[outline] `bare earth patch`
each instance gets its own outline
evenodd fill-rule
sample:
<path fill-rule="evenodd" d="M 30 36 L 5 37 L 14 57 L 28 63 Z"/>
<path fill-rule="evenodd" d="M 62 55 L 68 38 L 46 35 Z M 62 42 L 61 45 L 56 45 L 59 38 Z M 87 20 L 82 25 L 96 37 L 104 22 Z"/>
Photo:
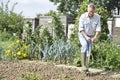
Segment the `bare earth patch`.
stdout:
<path fill-rule="evenodd" d="M 0 80 L 22 80 L 21 76 L 23 75 L 21 74 L 32 73 L 36 74 L 40 76 L 40 80 L 120 80 L 119 74 L 115 75 L 110 75 L 110 73 L 96 74 L 94 73 L 98 73 L 101 72 L 101 71 L 93 69 L 90 69 L 91 72 L 95 74 L 91 76 L 86 76 L 85 74 L 81 73 L 81 68 L 76 67 L 74 66 L 58 65 L 57 65 L 50 63 L 46 62 L 48 63 L 37 61 L 21 61 L 15 62 L 1 61 L 0 64 L 0 78 L 1 78 Z"/>

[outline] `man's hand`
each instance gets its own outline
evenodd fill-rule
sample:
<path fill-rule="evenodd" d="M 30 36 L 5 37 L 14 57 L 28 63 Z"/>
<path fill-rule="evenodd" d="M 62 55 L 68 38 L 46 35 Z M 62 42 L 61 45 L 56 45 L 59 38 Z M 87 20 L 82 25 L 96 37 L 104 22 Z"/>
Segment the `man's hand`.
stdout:
<path fill-rule="evenodd" d="M 87 36 L 87 35 L 83 29 L 81 32 L 84 37 L 85 37 L 87 41 L 91 42 L 91 38 Z"/>
<path fill-rule="evenodd" d="M 93 42 L 97 41 L 96 40 L 96 37 L 94 37 L 90 40 Z"/>
<path fill-rule="evenodd" d="M 87 36 L 85 37 L 87 41 L 91 42 L 93 40 L 89 37 Z"/>
<path fill-rule="evenodd" d="M 95 42 L 97 38 L 97 37 L 99 34 L 99 32 L 96 32 L 94 37 L 92 38 L 92 42 Z"/>

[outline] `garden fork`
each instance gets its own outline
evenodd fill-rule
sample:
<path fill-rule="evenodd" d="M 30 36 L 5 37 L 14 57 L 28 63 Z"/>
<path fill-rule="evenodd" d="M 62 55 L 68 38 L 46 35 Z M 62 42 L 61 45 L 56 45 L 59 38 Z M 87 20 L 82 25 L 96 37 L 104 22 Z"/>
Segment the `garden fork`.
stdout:
<path fill-rule="evenodd" d="M 88 70 L 89 67 L 90 57 L 92 49 L 92 42 L 89 42 L 88 44 L 88 48 L 86 58 L 86 67 Z"/>

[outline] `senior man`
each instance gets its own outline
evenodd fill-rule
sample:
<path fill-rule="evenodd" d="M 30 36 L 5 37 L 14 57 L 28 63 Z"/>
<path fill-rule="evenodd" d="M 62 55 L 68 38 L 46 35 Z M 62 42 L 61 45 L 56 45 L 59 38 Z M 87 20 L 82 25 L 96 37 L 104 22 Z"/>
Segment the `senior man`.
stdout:
<path fill-rule="evenodd" d="M 80 16 L 79 23 L 79 34 L 78 32 L 80 42 L 82 47 L 81 48 L 81 57 L 82 71 L 87 72 L 89 71 L 89 61 L 92 48 L 93 42 L 95 42 L 98 36 L 101 31 L 100 17 L 101 16 L 95 13 L 96 8 L 94 4 L 93 5 L 92 3 L 88 5 L 88 12 L 86 12 Z"/>

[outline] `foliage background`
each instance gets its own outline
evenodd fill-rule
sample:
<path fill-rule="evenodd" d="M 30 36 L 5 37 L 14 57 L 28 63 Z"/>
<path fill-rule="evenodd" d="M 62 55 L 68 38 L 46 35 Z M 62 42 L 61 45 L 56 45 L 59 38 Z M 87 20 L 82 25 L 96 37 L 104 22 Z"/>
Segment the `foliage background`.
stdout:
<path fill-rule="evenodd" d="M 1 6 L 0 4 L 0 39 L 4 40 L 4 37 L 6 39 L 10 39 L 13 35 L 14 32 L 16 36 L 17 35 L 19 37 L 21 37 L 21 34 L 23 30 L 24 19 L 23 18 L 21 15 L 21 12 L 20 14 L 16 14 L 14 11 L 14 7 L 15 7 L 17 3 L 15 3 L 13 4 L 11 10 L 9 7 L 10 0 L 9 0 L 5 3 L 4 4 L 1 0 L 0 2 Z"/>

